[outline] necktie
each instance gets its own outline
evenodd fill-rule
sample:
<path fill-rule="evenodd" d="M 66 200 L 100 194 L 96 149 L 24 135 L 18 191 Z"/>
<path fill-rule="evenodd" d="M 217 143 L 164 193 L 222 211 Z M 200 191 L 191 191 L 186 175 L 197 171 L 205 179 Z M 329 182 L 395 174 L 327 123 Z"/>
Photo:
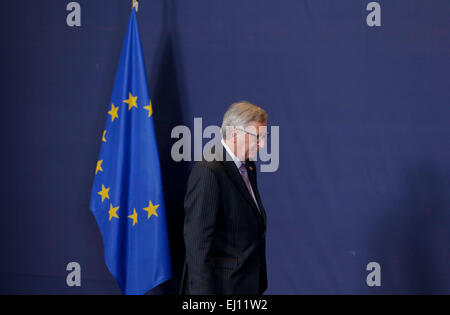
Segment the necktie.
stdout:
<path fill-rule="evenodd" d="M 239 168 L 239 170 L 245 183 L 250 194 L 255 202 L 256 205 L 259 211 L 259 207 L 254 196 L 251 186 L 248 176 L 248 173 L 244 163 Z"/>

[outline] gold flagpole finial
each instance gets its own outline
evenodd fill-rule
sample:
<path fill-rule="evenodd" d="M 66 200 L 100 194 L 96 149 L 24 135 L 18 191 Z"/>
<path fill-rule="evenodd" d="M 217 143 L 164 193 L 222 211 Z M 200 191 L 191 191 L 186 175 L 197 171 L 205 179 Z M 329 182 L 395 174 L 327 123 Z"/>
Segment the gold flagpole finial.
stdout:
<path fill-rule="evenodd" d="M 132 8 L 136 7 L 136 12 L 138 12 L 139 5 L 139 1 L 137 0 L 132 0 Z"/>

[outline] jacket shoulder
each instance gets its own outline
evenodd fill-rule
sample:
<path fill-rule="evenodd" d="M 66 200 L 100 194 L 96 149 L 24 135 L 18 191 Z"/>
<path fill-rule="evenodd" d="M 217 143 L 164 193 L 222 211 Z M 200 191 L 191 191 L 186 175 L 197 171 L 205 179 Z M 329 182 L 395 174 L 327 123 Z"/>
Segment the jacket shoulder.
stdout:
<path fill-rule="evenodd" d="M 219 161 L 209 161 L 201 160 L 203 161 L 196 162 L 194 166 L 193 171 L 206 172 L 211 172 L 216 175 L 224 170 L 222 163 Z"/>

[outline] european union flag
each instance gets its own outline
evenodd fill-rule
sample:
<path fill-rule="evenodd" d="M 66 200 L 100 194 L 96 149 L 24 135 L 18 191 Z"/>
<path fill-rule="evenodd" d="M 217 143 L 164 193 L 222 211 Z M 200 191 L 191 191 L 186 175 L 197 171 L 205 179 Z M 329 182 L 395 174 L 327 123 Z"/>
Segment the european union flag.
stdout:
<path fill-rule="evenodd" d="M 97 221 L 103 237 L 105 253 L 105 262 L 124 294 L 143 294 L 171 277 L 171 267 L 161 175 L 154 126 L 152 105 L 148 90 L 145 67 L 135 9 L 133 9 L 131 15 L 117 71 L 105 129 L 103 133 L 100 153 L 95 172 L 95 177 L 92 189 L 90 207 Z"/>

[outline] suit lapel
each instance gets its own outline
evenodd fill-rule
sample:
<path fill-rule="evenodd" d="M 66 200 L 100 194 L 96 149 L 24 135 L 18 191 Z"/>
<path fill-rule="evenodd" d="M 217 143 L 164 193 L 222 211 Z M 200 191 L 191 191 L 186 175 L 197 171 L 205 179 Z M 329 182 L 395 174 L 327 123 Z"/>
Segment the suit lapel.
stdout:
<path fill-rule="evenodd" d="M 263 218 L 264 224 L 266 224 L 266 215 L 264 207 L 263 207 L 258 188 L 257 189 L 256 171 L 256 167 L 254 162 L 248 162 L 247 164 L 247 168 L 250 182 L 252 186 L 252 188 L 260 210 L 260 214 L 261 214 Z"/>
<path fill-rule="evenodd" d="M 215 154 L 217 158 L 221 161 L 224 166 L 227 173 L 230 178 L 235 184 L 238 189 L 249 204 L 250 204 L 260 220 L 265 224 L 265 213 L 263 209 L 259 198 L 259 194 L 255 188 L 255 185 L 249 177 L 254 193 L 261 211 L 261 213 L 254 201 L 253 198 L 248 190 L 242 177 L 234 162 L 220 142 L 215 146 Z"/>

